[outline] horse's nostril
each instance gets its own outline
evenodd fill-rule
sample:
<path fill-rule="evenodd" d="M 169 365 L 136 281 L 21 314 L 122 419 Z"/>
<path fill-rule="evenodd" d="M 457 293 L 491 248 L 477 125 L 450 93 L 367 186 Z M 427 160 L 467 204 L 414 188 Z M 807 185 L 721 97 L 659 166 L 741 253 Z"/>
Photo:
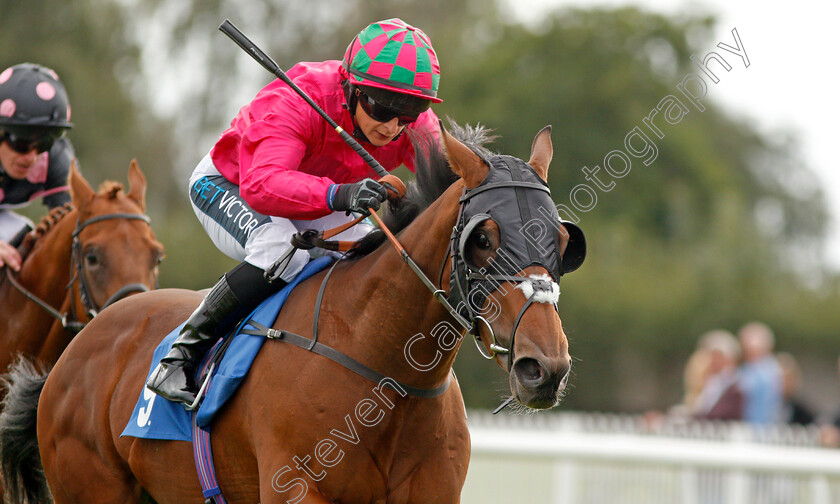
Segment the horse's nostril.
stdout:
<path fill-rule="evenodd" d="M 571 367 L 570 365 L 563 368 L 562 368 L 560 376 L 561 376 L 560 384 L 559 385 L 561 389 L 564 389 L 568 383 L 569 378 L 570 374 Z"/>
<path fill-rule="evenodd" d="M 514 370 L 517 377 L 522 383 L 537 384 L 542 381 L 544 374 L 542 369 L 538 362 L 534 359 L 528 358 L 524 358 L 517 361 L 514 365 Z"/>
<path fill-rule="evenodd" d="M 571 368 L 571 364 L 570 362 L 565 364 L 559 369 L 558 373 L 561 377 L 561 383 L 565 384 L 568 381 L 570 373 Z"/>

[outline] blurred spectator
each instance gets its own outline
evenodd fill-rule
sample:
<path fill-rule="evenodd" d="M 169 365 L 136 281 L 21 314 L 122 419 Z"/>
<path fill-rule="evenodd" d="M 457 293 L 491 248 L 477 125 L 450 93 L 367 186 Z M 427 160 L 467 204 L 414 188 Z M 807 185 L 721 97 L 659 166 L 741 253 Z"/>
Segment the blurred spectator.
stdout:
<path fill-rule="evenodd" d="M 697 401 L 703 389 L 708 378 L 711 358 L 710 354 L 707 349 L 698 346 L 688 359 L 685 366 L 683 378 L 684 382 L 684 393 L 683 402 L 679 405 L 675 406 L 671 413 L 674 414 L 683 414 L 688 417 L 697 409 Z"/>
<path fill-rule="evenodd" d="M 820 431 L 821 441 L 824 446 L 837 448 L 840 447 L 840 410 L 838 410 L 824 422 L 820 427 Z M 837 367 L 837 374 L 840 379 L 840 358 L 838 358 Z"/>
<path fill-rule="evenodd" d="M 774 345 L 774 337 L 772 331 L 766 324 L 759 322 L 752 322 L 740 328 L 738 335 L 743 355 L 743 362 L 740 369 L 740 376 L 739 385 L 744 395 L 744 421 L 758 425 L 765 425 L 781 421 L 782 403 L 782 372 L 780 366 L 773 353 Z"/>
<path fill-rule="evenodd" d="M 722 330 L 714 330 L 703 335 L 698 344 L 700 349 L 705 350 L 709 356 L 706 381 L 696 402 L 693 413 L 694 418 L 713 420 L 739 420 L 743 419 L 744 397 L 739 385 L 738 363 L 740 359 L 741 351 L 738 341 L 730 332 Z"/>
<path fill-rule="evenodd" d="M 648 429 L 653 432 L 658 431 L 668 419 L 684 421 L 692 418 L 697 406 L 697 400 L 701 393 L 709 373 L 710 354 L 707 350 L 698 346 L 687 359 L 683 373 L 683 382 L 684 394 L 681 402 L 668 408 L 666 414 L 659 410 L 651 410 L 644 413 L 643 419 Z"/>
<path fill-rule="evenodd" d="M 785 352 L 780 352 L 776 354 L 776 358 L 781 368 L 782 374 L 782 387 L 783 403 L 782 407 L 781 420 L 786 423 L 791 424 L 808 425 L 814 423 L 815 419 L 815 415 L 809 407 L 805 405 L 798 395 L 801 385 L 801 372 L 798 363 L 792 354 Z"/>

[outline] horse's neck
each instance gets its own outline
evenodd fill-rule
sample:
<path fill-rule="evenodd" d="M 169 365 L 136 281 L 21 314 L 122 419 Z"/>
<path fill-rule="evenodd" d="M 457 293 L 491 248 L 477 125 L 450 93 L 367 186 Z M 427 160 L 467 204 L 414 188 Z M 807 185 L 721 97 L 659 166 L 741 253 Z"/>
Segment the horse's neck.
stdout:
<path fill-rule="evenodd" d="M 22 264 L 20 275 L 21 282 L 34 294 L 52 306 L 58 308 L 63 304 L 68 292 L 65 288 L 70 279 L 71 269 L 72 235 L 76 219 L 76 210 L 65 215 L 40 237 Z"/>
<path fill-rule="evenodd" d="M 66 286 L 70 277 L 70 258 L 73 227 L 75 223 L 75 214 L 68 214 L 53 224 L 38 237 L 26 255 L 17 277 L 21 285 L 30 293 L 60 313 L 64 313 L 71 301 Z M 59 354 L 50 351 L 51 360 L 46 360 L 42 354 L 45 348 L 60 348 L 68 336 L 62 329 L 59 321 L 47 314 L 44 308 L 27 299 L 7 282 L 0 291 L 0 312 L 16 314 L 8 318 L 0 317 L 0 369 L 5 369 L 15 355 L 21 354 L 38 358 L 49 364 L 54 363 Z"/>
<path fill-rule="evenodd" d="M 428 387 L 439 385 L 447 379 L 460 344 L 460 330 L 442 306 L 433 298 L 432 294 L 389 243 L 385 243 L 376 251 L 358 261 L 356 265 L 343 271 L 344 278 L 337 279 L 342 285 L 353 286 L 354 295 L 346 295 L 340 300 L 357 347 L 370 349 L 366 360 L 379 371 L 413 386 Z M 432 282 L 437 283 L 441 266 L 446 257 L 450 238 L 457 216 L 461 184 L 456 184 L 420 215 L 397 238 L 414 261 Z M 359 272 L 367 272 L 363 278 L 359 279 Z M 443 337 L 450 344 L 440 344 Z M 374 316 L 359 316 L 370 313 Z"/>

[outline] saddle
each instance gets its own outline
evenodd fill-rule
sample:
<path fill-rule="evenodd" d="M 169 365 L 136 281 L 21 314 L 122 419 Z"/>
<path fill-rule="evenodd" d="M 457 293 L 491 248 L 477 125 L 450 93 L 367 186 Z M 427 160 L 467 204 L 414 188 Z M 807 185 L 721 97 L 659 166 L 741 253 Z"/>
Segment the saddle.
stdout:
<path fill-rule="evenodd" d="M 203 400 L 195 412 L 196 422 L 201 427 L 209 426 L 215 415 L 233 394 L 244 379 L 266 338 L 241 331 L 251 321 L 270 327 L 294 287 L 306 279 L 326 268 L 333 260 L 328 257 L 321 257 L 311 261 L 291 283 L 259 305 L 232 333 L 226 336 L 209 352 L 200 370 Z M 191 413 L 180 404 L 164 400 L 146 388 L 144 380 L 136 405 L 127 425 L 121 435 L 141 438 L 192 441 L 192 426 Z M 147 379 L 158 361 L 167 354 L 183 325 L 182 323 L 166 336 L 154 351 Z"/>

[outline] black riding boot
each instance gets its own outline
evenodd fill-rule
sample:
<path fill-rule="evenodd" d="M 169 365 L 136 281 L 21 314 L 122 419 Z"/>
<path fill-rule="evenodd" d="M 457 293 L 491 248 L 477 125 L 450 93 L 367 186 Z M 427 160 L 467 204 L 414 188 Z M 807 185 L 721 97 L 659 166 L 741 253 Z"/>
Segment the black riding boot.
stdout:
<path fill-rule="evenodd" d="M 265 299 L 282 288 L 286 282 L 268 283 L 265 279 L 263 270 L 247 263 L 243 262 L 222 277 L 187 321 L 169 353 L 163 358 L 146 383 L 147 388 L 171 401 L 192 404 L 195 400 L 197 389 L 195 377 L 199 362 L 208 349 L 222 336 L 229 332 L 240 319 L 249 313 Z"/>

